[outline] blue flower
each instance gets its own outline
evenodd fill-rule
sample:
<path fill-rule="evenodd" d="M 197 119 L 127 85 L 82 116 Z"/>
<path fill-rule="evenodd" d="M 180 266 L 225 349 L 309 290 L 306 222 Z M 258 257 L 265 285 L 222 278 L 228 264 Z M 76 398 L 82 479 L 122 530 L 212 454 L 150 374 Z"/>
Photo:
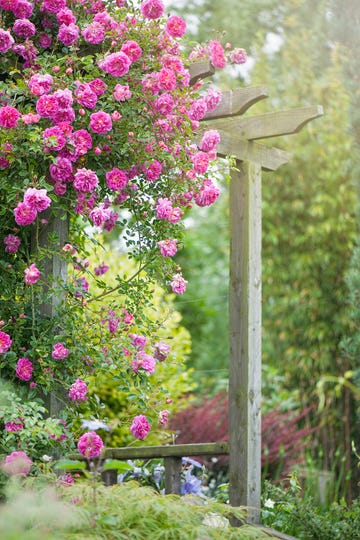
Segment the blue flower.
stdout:
<path fill-rule="evenodd" d="M 181 493 L 182 495 L 191 494 L 200 494 L 201 492 L 202 481 L 192 474 L 192 468 L 191 468 L 186 471 L 185 476 L 185 481 L 182 483 L 181 488 Z"/>

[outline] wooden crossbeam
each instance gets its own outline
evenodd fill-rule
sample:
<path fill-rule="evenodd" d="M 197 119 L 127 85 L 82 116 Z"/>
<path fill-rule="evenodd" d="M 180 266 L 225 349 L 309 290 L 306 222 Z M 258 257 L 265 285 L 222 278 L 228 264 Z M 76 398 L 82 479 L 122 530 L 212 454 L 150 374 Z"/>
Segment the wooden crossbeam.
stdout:
<path fill-rule="evenodd" d="M 254 142 L 245 140 L 236 135 L 231 133 L 227 130 L 225 131 L 221 129 L 219 130 L 221 140 L 217 147 L 218 155 L 222 157 L 232 156 L 241 161 L 251 161 L 260 164 L 263 170 L 268 171 L 275 171 L 282 165 L 286 164 L 291 159 L 291 155 L 283 150 L 272 147 L 268 147 L 264 145 Z"/>
<path fill-rule="evenodd" d="M 273 112 L 242 118 L 244 117 L 234 116 L 217 120 L 212 120 L 211 125 L 211 129 L 219 129 L 249 140 L 254 140 L 292 134 L 299 132 L 305 124 L 323 115 L 323 108 L 318 105 Z"/>
<path fill-rule="evenodd" d="M 213 75 L 215 73 L 215 69 L 208 59 L 200 62 L 196 62 L 190 65 L 189 69 L 190 73 L 190 86 L 194 85 L 198 80 L 206 78 Z"/>
<path fill-rule="evenodd" d="M 133 447 L 113 448 L 106 448 L 103 458 L 121 459 L 146 459 L 168 457 L 180 457 L 228 454 L 228 442 L 221 442 L 219 443 L 204 443 L 184 444 L 161 446 Z"/>
<path fill-rule="evenodd" d="M 264 86 L 260 86 L 256 87 L 249 87 L 226 91 L 222 93 L 222 98 L 217 108 L 213 111 L 209 111 L 205 116 L 203 121 L 223 118 L 227 118 L 231 116 L 243 114 L 247 110 L 255 103 L 269 96 L 268 89 Z"/>

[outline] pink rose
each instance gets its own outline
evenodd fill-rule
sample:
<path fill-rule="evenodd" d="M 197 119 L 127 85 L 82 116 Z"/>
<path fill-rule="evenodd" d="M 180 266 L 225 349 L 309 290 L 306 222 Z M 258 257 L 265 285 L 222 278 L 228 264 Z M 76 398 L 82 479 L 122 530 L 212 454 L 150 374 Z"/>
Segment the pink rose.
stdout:
<path fill-rule="evenodd" d="M 146 0 L 144 1 L 143 1 L 140 7 L 141 12 L 144 17 L 150 19 L 156 19 L 160 18 L 163 14 L 165 9 L 162 0 Z"/>
<path fill-rule="evenodd" d="M 91 192 L 98 184 L 98 178 L 95 172 L 89 169 L 83 168 L 78 169 L 74 176 L 74 188 L 82 192 Z"/>
<path fill-rule="evenodd" d="M 181 273 L 178 273 L 173 276 L 171 284 L 172 291 L 177 294 L 181 294 L 185 293 L 187 284 L 188 283 L 183 277 Z"/>
<path fill-rule="evenodd" d="M 49 207 L 51 203 L 51 199 L 47 195 L 47 189 L 28 188 L 24 194 L 24 203 L 31 208 L 34 208 L 37 212 L 41 212 L 45 210 Z"/>
<path fill-rule="evenodd" d="M 40 272 L 34 263 L 32 263 L 29 268 L 26 268 L 24 272 L 25 280 L 25 284 L 30 285 L 35 284 L 39 279 L 41 274 Z"/>
<path fill-rule="evenodd" d="M 0 53 L 4 53 L 11 49 L 12 45 L 14 44 L 14 40 L 9 31 L 6 31 L 2 29 L 0 29 Z"/>
<path fill-rule="evenodd" d="M 82 34 L 86 42 L 93 44 L 97 44 L 101 43 L 104 39 L 106 34 L 103 25 L 96 21 L 89 24 L 83 29 Z"/>
<path fill-rule="evenodd" d="M 101 453 L 104 444 L 100 436 L 96 434 L 97 433 L 93 431 L 91 431 L 86 433 L 81 436 L 78 442 L 78 449 L 81 454 L 87 458 L 99 457 Z"/>
<path fill-rule="evenodd" d="M 175 15 L 169 17 L 166 23 L 166 31 L 171 37 L 178 38 L 182 37 L 185 33 L 186 29 L 186 22 L 180 17 Z"/>
<path fill-rule="evenodd" d="M 14 211 L 15 220 L 18 225 L 28 225 L 32 223 L 36 218 L 37 216 L 37 212 L 35 208 L 29 206 L 25 203 L 24 202 L 20 202 L 14 210 L 13 213 Z"/>
<path fill-rule="evenodd" d="M 226 64 L 226 60 L 225 58 L 223 46 L 218 41 L 214 40 L 210 41 L 209 46 L 210 58 L 211 62 L 215 68 L 224 68 Z"/>
<path fill-rule="evenodd" d="M 0 108 L 0 127 L 7 128 L 5 129 L 10 129 L 16 127 L 20 115 L 19 111 L 15 108 L 11 106 L 4 106 Z"/>
<path fill-rule="evenodd" d="M 68 357 L 69 353 L 69 349 L 68 349 L 60 342 L 53 345 L 52 354 L 52 358 L 57 359 L 64 359 Z"/>
<path fill-rule="evenodd" d="M 24 357 L 18 359 L 16 369 L 16 376 L 22 380 L 24 381 L 28 381 L 31 379 L 33 370 L 33 366 L 32 362 L 28 359 Z"/>
<path fill-rule="evenodd" d="M 68 394 L 71 399 L 75 401 L 86 401 L 87 399 L 87 395 L 88 389 L 86 384 L 83 380 L 79 379 L 76 379 L 76 380 L 71 387 Z"/>
<path fill-rule="evenodd" d="M 207 171 L 209 164 L 209 157 L 207 153 L 203 152 L 197 152 L 192 158 L 194 168 L 195 172 L 199 174 L 203 174 Z"/>
<path fill-rule="evenodd" d="M 204 134 L 201 141 L 199 146 L 201 150 L 206 151 L 204 152 L 209 152 L 215 149 L 217 145 L 220 141 L 220 136 L 218 131 L 216 130 L 209 130 L 204 133 Z"/>
<path fill-rule="evenodd" d="M 195 201 L 198 206 L 203 207 L 208 206 L 214 203 L 217 199 L 220 194 L 220 189 L 216 187 L 210 179 L 204 181 L 201 187 L 199 192 L 195 196 Z"/>
<path fill-rule="evenodd" d="M 117 77 L 121 77 L 127 73 L 130 69 L 131 61 L 129 57 L 125 53 L 121 52 L 116 52 L 106 56 L 104 59 L 99 62 L 99 66 L 104 72 L 108 73 L 113 76 Z"/>
<path fill-rule="evenodd" d="M 16 253 L 18 250 L 21 243 L 21 242 L 20 238 L 14 235 L 10 234 L 4 238 L 5 250 L 5 252 L 10 253 Z"/>
<path fill-rule="evenodd" d="M 30 471 L 32 463 L 31 459 L 27 456 L 25 452 L 21 451 L 14 451 L 9 455 L 5 458 L 5 462 L 3 463 L 2 467 L 5 472 L 10 475 L 18 475 L 26 476 Z"/>
<path fill-rule="evenodd" d="M 162 255 L 166 257 L 170 257 L 175 255 L 177 251 L 177 240 L 170 238 L 168 238 L 168 239 L 160 241 L 157 244 L 160 249 L 161 255 Z"/>
<path fill-rule="evenodd" d="M 9 335 L 6 333 L 2 331 L 0 331 L 0 354 L 2 354 L 6 353 L 9 349 L 12 343 L 12 341 Z"/>
<path fill-rule="evenodd" d="M 128 181 L 128 176 L 126 171 L 116 168 L 115 168 L 110 171 L 106 172 L 106 182 L 109 188 L 115 190 L 121 190 L 127 185 Z"/>
<path fill-rule="evenodd" d="M 134 417 L 130 430 L 132 434 L 135 438 L 141 439 L 141 440 L 145 438 L 150 430 L 150 425 L 147 419 L 144 415 L 139 415 Z"/>
<path fill-rule="evenodd" d="M 102 134 L 106 133 L 112 129 L 112 121 L 111 116 L 107 113 L 103 111 L 98 111 L 90 115 L 90 123 L 89 128 L 95 133 Z"/>
<path fill-rule="evenodd" d="M 136 41 L 131 40 L 127 40 L 122 46 L 120 51 L 124 53 L 130 58 L 131 62 L 135 62 L 140 58 L 142 54 L 142 50 L 141 48 Z"/>
<path fill-rule="evenodd" d="M 18 36 L 26 39 L 30 38 L 34 36 L 36 32 L 36 28 L 34 24 L 30 21 L 26 19 L 17 19 L 14 23 L 13 28 L 13 32 Z"/>

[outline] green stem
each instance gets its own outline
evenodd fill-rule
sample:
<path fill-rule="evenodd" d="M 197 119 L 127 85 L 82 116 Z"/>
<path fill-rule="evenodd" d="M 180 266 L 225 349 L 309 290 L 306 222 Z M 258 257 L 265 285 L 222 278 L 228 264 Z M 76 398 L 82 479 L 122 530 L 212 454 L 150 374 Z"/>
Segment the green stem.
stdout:
<path fill-rule="evenodd" d="M 109 290 L 105 291 L 97 296 L 94 297 L 88 300 L 88 304 L 91 302 L 98 300 L 120 289 L 123 285 L 123 282 L 115 287 Z M 130 278 L 124 281 L 124 283 L 128 284 L 132 281 L 153 261 L 151 260 L 145 264 L 138 269 Z"/>

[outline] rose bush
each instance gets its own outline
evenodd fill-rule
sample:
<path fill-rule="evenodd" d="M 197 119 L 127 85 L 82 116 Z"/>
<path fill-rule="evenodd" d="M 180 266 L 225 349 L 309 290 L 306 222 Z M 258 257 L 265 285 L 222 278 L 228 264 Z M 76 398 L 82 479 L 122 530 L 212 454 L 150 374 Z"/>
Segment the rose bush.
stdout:
<path fill-rule="evenodd" d="M 17 449 L 23 439 L 16 434 L 26 428 L 28 403 L 48 404 L 50 394 L 63 402 L 48 428 L 49 440 L 75 447 L 67 428 L 72 427 L 72 409 L 86 405 L 97 415 L 98 400 L 88 397 L 86 380 L 89 375 L 103 374 L 114 364 L 120 365 L 124 387 L 139 393 L 144 429 L 132 429 L 135 436 L 145 437 L 159 411 L 146 412 L 146 396 L 142 388 L 148 388 L 148 377 L 169 354 L 169 344 L 157 340 L 158 325 L 146 316 L 155 281 L 177 294 L 184 294 L 187 282 L 173 258 L 181 244 L 184 217 L 194 204 L 205 206 L 214 203 L 219 195 L 214 166 L 219 135 L 215 130 L 205 132 L 198 147 L 193 140 L 193 134 L 208 110 L 214 110 L 222 97 L 219 91 L 202 83 L 191 85 L 189 63 L 206 57 L 217 67 L 224 67 L 228 57 L 244 62 L 245 54 L 224 49 L 218 40 L 197 48 L 186 59 L 181 43 L 187 27 L 178 16 L 165 16 L 162 0 L 146 0 L 142 2 L 93 0 L 0 0 L 0 261 L 2 276 L 0 303 L 0 376 L 17 384 L 20 403 L 8 396 L 1 413 L 8 452 Z M 131 276 L 119 270 L 116 286 L 109 288 L 101 277 L 108 270 L 105 248 L 103 263 L 93 268 L 88 261 L 89 245 L 98 243 L 97 234 L 116 230 L 121 247 L 134 261 L 135 269 Z M 23 427 L 10 433 L 4 426 L 10 423 Z M 66 242 L 59 232 L 64 224 L 68 232 Z M 113 294 L 113 300 L 104 307 L 101 300 Z M 55 265 L 70 272 L 53 271 Z M 95 279 L 96 293 L 88 284 Z"/>

